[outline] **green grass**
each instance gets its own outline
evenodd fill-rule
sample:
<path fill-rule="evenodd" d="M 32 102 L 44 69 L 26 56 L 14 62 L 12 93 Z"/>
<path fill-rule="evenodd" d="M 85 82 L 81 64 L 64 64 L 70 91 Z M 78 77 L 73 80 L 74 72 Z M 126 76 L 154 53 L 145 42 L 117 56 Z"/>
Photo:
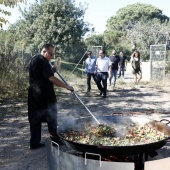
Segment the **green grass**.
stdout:
<path fill-rule="evenodd" d="M 69 72 L 67 73 L 78 75 L 76 76 L 81 77 L 82 75 L 82 69 L 83 69 L 81 64 L 77 64 L 79 65 L 73 63 L 65 62 L 61 62 L 61 71 L 64 71 L 62 70 Z"/>
<path fill-rule="evenodd" d="M 78 79 L 82 79 L 84 76 L 85 72 L 84 71 L 84 67 L 83 69 L 82 64 L 69 63 L 69 62 L 62 61 L 60 67 L 59 72 L 62 76 L 63 78 L 67 78 L 65 79 L 71 81 L 75 82 Z"/>

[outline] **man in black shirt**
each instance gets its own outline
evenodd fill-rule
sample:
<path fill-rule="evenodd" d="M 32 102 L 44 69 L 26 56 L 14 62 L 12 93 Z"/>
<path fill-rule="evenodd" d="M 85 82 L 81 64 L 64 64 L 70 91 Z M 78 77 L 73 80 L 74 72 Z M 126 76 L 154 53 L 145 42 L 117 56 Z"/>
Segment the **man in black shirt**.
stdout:
<path fill-rule="evenodd" d="M 112 69 L 112 72 L 109 79 L 110 85 L 111 87 L 111 81 L 113 77 L 114 79 L 114 88 L 116 84 L 117 74 L 117 73 L 119 66 L 120 59 L 119 56 L 116 55 L 117 51 L 115 50 L 112 51 L 112 56 L 110 56 L 110 59 L 112 63 L 112 67 L 111 65 Z"/>
<path fill-rule="evenodd" d="M 59 87 L 66 88 L 67 90 L 74 91 L 73 87 L 69 86 L 68 86 L 54 76 L 54 74 L 49 62 L 52 58 L 54 56 L 55 50 L 54 46 L 51 44 L 44 44 L 42 48 L 41 54 L 35 55 L 32 59 L 30 63 L 29 72 L 29 84 L 30 84 L 28 92 L 28 117 L 30 125 L 30 131 L 31 135 L 30 144 L 30 149 L 36 149 L 41 147 L 45 145 L 41 143 L 40 144 L 41 138 L 41 123 L 46 121 L 48 125 L 48 129 L 51 137 L 58 137 L 57 134 L 57 111 L 56 98 L 53 86 L 53 84 Z"/>
<path fill-rule="evenodd" d="M 124 72 L 127 65 L 127 58 L 128 57 L 124 56 L 124 54 L 122 50 L 120 53 L 120 65 L 119 63 L 120 67 L 118 79 L 119 78 L 122 76 L 123 79 L 124 77 Z"/>

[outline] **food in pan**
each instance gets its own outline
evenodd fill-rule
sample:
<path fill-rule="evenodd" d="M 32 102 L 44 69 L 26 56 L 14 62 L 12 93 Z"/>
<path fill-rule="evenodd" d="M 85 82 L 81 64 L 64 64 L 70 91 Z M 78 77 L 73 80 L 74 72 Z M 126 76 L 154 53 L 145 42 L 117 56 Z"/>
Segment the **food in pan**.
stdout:
<path fill-rule="evenodd" d="M 66 140 L 73 141 L 79 143 L 87 144 L 92 145 L 115 146 L 126 146 L 137 145 L 146 144 L 150 143 L 157 142 L 164 139 L 168 136 L 163 133 L 153 129 L 149 124 L 141 125 L 137 123 L 132 123 L 130 126 L 122 125 L 115 124 L 111 125 L 101 124 L 97 126 L 91 123 L 89 123 L 82 129 L 81 130 L 77 129 L 69 129 L 63 133 L 59 134 Z"/>

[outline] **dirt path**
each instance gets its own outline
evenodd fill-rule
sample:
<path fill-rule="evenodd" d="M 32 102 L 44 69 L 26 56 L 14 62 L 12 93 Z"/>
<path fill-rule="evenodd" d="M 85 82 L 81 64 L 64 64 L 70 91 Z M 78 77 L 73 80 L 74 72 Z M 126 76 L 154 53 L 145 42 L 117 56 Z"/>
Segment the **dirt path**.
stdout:
<path fill-rule="evenodd" d="M 32 170 L 47 169 L 46 154 L 46 148 L 39 149 L 34 151 L 30 150 L 29 149 L 29 125 L 27 119 L 27 111 L 26 100 L 12 99 L 6 99 L 1 101 L 0 108 L 0 144 L 1 142 L 0 149 L 0 169 L 5 170 L 22 170 L 27 169 Z M 44 139 L 45 135 L 43 135 Z"/>
<path fill-rule="evenodd" d="M 47 146 L 43 148 L 35 150 L 29 150 L 29 124 L 27 120 L 27 108 L 26 99 L 0 99 L 0 144 L 0 170 L 44 170 L 48 169 L 47 158 Z M 82 100 L 94 115 L 109 115 L 113 113 L 120 113 L 127 114 L 132 113 L 136 116 L 145 116 L 154 119 L 159 120 L 163 118 L 170 120 L 170 91 L 160 89 L 148 88 L 141 88 L 121 87 L 114 91 L 111 89 L 108 90 L 108 96 L 105 100 L 98 95 L 98 90 L 96 89 L 92 90 L 92 94 L 88 96 L 84 95 L 84 91 L 80 88 L 77 93 Z M 58 94 L 58 117 L 59 125 L 66 119 L 73 117 L 82 117 L 89 116 L 89 114 L 86 110 L 75 97 L 73 94 L 66 92 Z M 170 152 L 170 145 L 169 143 L 161 149 L 160 148 L 158 158 L 168 157 Z M 48 132 L 46 124 L 43 124 L 42 140 L 46 143 L 49 141 Z"/>

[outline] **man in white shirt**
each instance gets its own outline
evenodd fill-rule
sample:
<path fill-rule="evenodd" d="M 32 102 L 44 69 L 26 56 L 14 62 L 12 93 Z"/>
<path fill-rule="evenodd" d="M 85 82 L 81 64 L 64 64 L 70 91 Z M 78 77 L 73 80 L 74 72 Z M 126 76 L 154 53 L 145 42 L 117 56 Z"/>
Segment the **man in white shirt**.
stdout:
<path fill-rule="evenodd" d="M 109 70 L 111 74 L 111 67 L 110 67 L 112 63 L 111 62 L 109 58 L 105 56 L 105 54 L 106 56 L 105 51 L 101 50 L 99 52 L 99 57 L 97 58 L 96 65 L 96 72 L 95 70 L 96 78 L 96 82 L 97 86 L 100 91 L 100 95 L 103 95 L 103 98 L 106 98 L 107 88 L 107 84 L 108 72 Z M 102 85 L 101 83 L 102 81 Z"/>

